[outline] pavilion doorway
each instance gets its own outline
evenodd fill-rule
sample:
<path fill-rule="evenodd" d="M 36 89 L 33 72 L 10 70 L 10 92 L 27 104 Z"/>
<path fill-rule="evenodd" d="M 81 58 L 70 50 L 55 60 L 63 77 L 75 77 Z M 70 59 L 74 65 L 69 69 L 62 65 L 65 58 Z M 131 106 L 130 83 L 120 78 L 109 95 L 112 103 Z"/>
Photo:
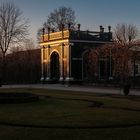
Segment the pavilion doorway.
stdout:
<path fill-rule="evenodd" d="M 51 77 L 51 81 L 52 80 L 57 82 L 59 80 L 60 76 L 60 72 L 59 59 L 59 54 L 58 53 L 54 51 L 51 55 L 50 60 L 50 68 L 51 72 L 50 70 Z"/>

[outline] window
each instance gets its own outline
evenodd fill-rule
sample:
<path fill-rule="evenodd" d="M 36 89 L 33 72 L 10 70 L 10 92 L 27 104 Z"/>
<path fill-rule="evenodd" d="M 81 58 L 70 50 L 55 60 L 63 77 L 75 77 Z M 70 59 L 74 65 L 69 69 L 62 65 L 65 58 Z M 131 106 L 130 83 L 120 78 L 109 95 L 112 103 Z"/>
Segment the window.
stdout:
<path fill-rule="evenodd" d="M 137 64 L 135 64 L 134 68 L 134 72 L 136 75 L 139 74 L 139 65 Z"/>

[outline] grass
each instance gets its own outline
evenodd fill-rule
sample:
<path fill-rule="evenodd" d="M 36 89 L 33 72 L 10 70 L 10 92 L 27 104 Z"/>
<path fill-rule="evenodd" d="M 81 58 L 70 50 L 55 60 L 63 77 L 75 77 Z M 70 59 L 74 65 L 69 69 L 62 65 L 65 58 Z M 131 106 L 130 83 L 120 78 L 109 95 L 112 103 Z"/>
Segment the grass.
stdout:
<path fill-rule="evenodd" d="M 53 140 L 89 140 L 93 139 L 118 140 L 136 140 L 140 138 L 140 97 L 136 96 L 129 96 L 127 97 L 115 95 L 101 95 L 85 92 L 59 91 L 55 90 L 26 88 L 22 89 L 10 88 L 12 89 L 0 89 L 0 92 L 28 92 L 40 95 L 40 100 L 36 102 L 16 104 L 0 104 L 0 139 L 5 140 L 30 140 L 32 139 L 37 140 L 41 139 L 44 140 L 48 139 Z M 92 106 L 95 101 L 104 104 L 99 107 Z"/>

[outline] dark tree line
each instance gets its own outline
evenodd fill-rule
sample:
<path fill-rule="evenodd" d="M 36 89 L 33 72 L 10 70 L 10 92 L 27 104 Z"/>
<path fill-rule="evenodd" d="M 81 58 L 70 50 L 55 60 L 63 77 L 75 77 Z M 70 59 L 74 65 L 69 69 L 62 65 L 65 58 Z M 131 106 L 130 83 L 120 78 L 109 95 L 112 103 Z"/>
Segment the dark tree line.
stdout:
<path fill-rule="evenodd" d="M 40 55 L 41 57 L 40 49 L 35 49 L 33 50 L 28 50 L 24 51 L 14 52 L 6 56 L 7 62 L 7 69 L 6 73 L 7 73 L 5 78 L 6 84 L 15 83 L 15 84 L 32 83 L 38 83 L 40 82 L 41 72 L 41 62 Z"/>

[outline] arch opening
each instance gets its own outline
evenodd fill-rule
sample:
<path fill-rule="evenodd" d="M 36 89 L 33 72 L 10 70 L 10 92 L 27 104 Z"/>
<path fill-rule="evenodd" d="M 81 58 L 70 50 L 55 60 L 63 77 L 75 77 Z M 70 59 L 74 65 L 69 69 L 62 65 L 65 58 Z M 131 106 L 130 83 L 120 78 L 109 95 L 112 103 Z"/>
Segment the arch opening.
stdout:
<path fill-rule="evenodd" d="M 50 73 L 51 75 L 50 76 L 51 80 L 58 82 L 57 81 L 59 80 L 60 76 L 60 72 L 59 59 L 59 54 L 57 52 L 53 52 L 51 55 L 50 60 L 50 69 L 51 69 Z"/>

